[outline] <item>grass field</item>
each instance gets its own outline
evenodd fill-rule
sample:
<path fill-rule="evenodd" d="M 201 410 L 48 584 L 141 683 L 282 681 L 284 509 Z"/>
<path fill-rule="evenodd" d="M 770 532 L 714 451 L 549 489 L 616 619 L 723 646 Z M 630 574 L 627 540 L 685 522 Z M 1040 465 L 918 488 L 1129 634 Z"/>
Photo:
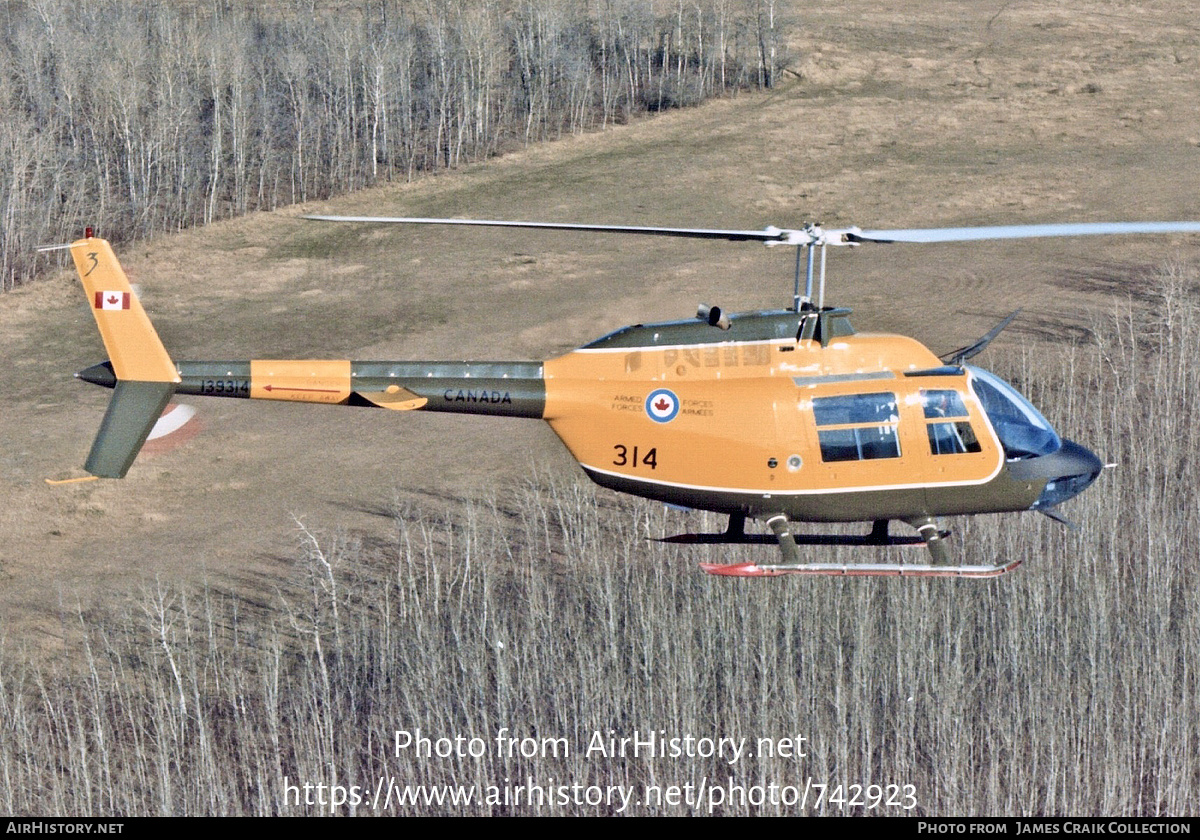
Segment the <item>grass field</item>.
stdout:
<path fill-rule="evenodd" d="M 4 433 L 0 441 L 0 634 L 0 809 L 10 813 L 315 813 L 323 808 L 289 801 L 288 784 L 503 784 L 658 785 L 911 785 L 919 814 L 1195 814 L 1200 777 L 1197 730 L 1197 436 L 1187 410 L 1197 402 L 1197 243 L 1173 238 L 871 249 L 833 254 L 831 300 L 854 307 L 857 328 L 912 334 L 940 353 L 970 342 L 1018 305 L 1025 313 L 978 361 L 1013 380 L 1062 432 L 1119 465 L 1063 512 L 1081 526 L 1074 532 L 1033 514 L 956 521 L 956 550 L 972 560 L 1025 559 L 1021 569 L 997 581 L 710 580 L 695 565 L 742 555 L 646 542 L 689 526 L 688 516 L 590 489 L 548 429 L 532 423 L 196 400 L 202 432 L 177 450 L 139 460 L 125 481 L 49 487 L 83 461 L 108 395 L 69 378 L 104 354 L 72 280 L 65 275 L 0 297 Z M 741 228 L 806 221 L 881 227 L 1200 217 L 1195 188 L 1200 138 L 1194 83 L 1200 52 L 1185 4 L 1082 2 L 1068 11 L 1038 4 L 859 3 L 834 17 L 797 12 L 796 75 L 774 93 L 727 100 L 304 211 L 456 215 Z M 150 242 L 120 255 L 174 357 L 548 358 L 625 323 L 689 316 L 699 300 L 740 311 L 788 302 L 792 255 L 744 246 L 681 246 L 540 234 L 361 231 L 301 223 L 298 210 L 249 218 Z M 620 758 L 585 752 L 594 732 L 721 738 L 806 738 L 804 758 Z M 570 755 L 421 758 L 394 747 L 395 730 L 493 740 L 504 726 L 517 738 L 567 739 Z M 840 812 L 838 805 L 740 805 L 729 791 L 715 813 Z M 538 807 L 478 804 L 387 808 L 418 813 L 533 813 Z M 621 812 L 706 813 L 708 806 L 644 803 Z M 609 803 L 542 807 L 541 813 L 610 813 Z M 832 549 L 821 560 L 879 558 Z"/>
<path fill-rule="evenodd" d="M 730 551 L 669 548 L 646 540 L 680 524 L 659 506 L 609 497 L 570 475 L 540 474 L 476 499 L 396 500 L 376 512 L 383 525 L 373 536 L 303 528 L 292 571 L 255 597 L 149 579 L 121 605 L 76 614 L 84 639 L 65 663 L 4 668 L 0 688 L 0 771 L 7 780 L 0 806 L 11 813 L 763 814 L 1193 814 L 1197 784 L 1197 595 L 1189 576 L 1196 549 L 1197 508 L 1170 499 L 1198 479 L 1196 462 L 1167 445 L 1138 445 L 1146 424 L 1197 398 L 1198 375 L 1182 358 L 1200 335 L 1198 283 L 1191 274 L 1159 286 L 1175 319 L 1147 325 L 1125 316 L 1102 325 L 1109 338 L 1073 349 L 1049 367 L 1010 356 L 1006 372 L 1034 394 L 1108 392 L 1110 400 L 1070 400 L 1067 417 L 1072 424 L 1105 430 L 1098 443 L 1121 464 L 1073 508 L 1077 533 L 1034 515 L 964 522 L 962 542 L 981 557 L 1031 557 L 1029 568 L 992 582 L 884 580 L 727 581 L 696 574 L 693 562 L 729 559 Z M 610 754 L 609 739 L 648 737 L 745 740 L 741 751 L 712 755 Z M 399 796 L 405 785 L 458 786 L 499 802 L 374 803 L 380 785 Z M 553 791 L 546 800 L 503 800 L 528 783 Z M 831 785 L 825 802 L 796 803 L 810 782 Z M 786 738 L 796 747 L 785 756 L 762 754 Z M 672 802 L 661 792 L 672 784 L 693 791 Z"/>

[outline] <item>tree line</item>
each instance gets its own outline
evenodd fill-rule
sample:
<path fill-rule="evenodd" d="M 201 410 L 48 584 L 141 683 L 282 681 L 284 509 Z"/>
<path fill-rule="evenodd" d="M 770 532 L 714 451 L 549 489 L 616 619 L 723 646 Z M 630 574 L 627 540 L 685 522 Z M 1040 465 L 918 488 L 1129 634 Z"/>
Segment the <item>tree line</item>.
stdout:
<path fill-rule="evenodd" d="M 46 266 L 35 246 L 74 239 L 89 224 L 118 242 L 308 200 L 481 159 L 515 146 L 621 123 L 637 113 L 681 107 L 738 89 L 771 87 L 785 54 L 776 0 L 364 0 L 353 2 L 218 0 L 185 4 L 106 0 L 29 0 L 0 8 L 0 289 L 16 286 Z"/>

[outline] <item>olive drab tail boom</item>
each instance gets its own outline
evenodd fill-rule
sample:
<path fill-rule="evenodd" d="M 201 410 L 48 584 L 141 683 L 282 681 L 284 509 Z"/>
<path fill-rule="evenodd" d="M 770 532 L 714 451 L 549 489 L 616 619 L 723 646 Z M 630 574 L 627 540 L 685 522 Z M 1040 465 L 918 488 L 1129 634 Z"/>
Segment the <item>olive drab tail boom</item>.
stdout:
<path fill-rule="evenodd" d="M 546 399 L 541 362 L 362 362 L 339 360 L 172 361 L 159 338 L 107 241 L 90 236 L 68 245 L 110 359 L 75 374 L 79 379 L 115 390 L 84 469 L 104 479 L 124 477 L 171 397 L 176 394 L 374 407 L 402 411 L 418 409 L 499 416 L 542 417 Z"/>

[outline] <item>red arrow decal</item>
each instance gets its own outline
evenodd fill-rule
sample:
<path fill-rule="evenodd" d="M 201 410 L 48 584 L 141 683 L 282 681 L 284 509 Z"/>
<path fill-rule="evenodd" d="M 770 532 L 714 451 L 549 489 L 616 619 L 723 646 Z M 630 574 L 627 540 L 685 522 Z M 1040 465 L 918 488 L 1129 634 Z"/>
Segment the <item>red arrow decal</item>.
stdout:
<path fill-rule="evenodd" d="M 268 384 L 264 386 L 264 391 L 271 392 L 276 390 L 283 391 L 311 392 L 322 393 L 340 393 L 339 389 L 300 388 L 294 387 L 284 387 Z"/>
<path fill-rule="evenodd" d="M 654 408 L 659 411 L 665 411 L 669 408 L 671 404 L 665 398 L 661 398 L 658 402 L 654 403 Z"/>

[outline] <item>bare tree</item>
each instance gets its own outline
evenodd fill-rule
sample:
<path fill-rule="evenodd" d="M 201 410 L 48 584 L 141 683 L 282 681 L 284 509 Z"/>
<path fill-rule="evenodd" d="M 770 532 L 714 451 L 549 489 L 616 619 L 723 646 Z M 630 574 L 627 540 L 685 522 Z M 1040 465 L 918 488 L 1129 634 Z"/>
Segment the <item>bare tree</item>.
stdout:
<path fill-rule="evenodd" d="M 397 0 L 362 0 L 357 4 L 306 1 L 266 6 L 242 0 L 186 5 L 137 3 L 132 0 L 37 0 L 8 6 L 0 28 L 0 286 L 14 286 L 39 270 L 31 245 L 70 238 L 88 223 L 119 241 L 291 202 L 317 199 L 397 177 L 411 179 L 425 169 L 452 167 L 497 153 L 513 142 L 531 143 L 622 121 L 631 113 L 683 105 L 745 83 L 772 83 L 780 34 L 772 0 L 673 0 L 659 11 L 654 0 L 428 0 L 417 6 Z"/>

